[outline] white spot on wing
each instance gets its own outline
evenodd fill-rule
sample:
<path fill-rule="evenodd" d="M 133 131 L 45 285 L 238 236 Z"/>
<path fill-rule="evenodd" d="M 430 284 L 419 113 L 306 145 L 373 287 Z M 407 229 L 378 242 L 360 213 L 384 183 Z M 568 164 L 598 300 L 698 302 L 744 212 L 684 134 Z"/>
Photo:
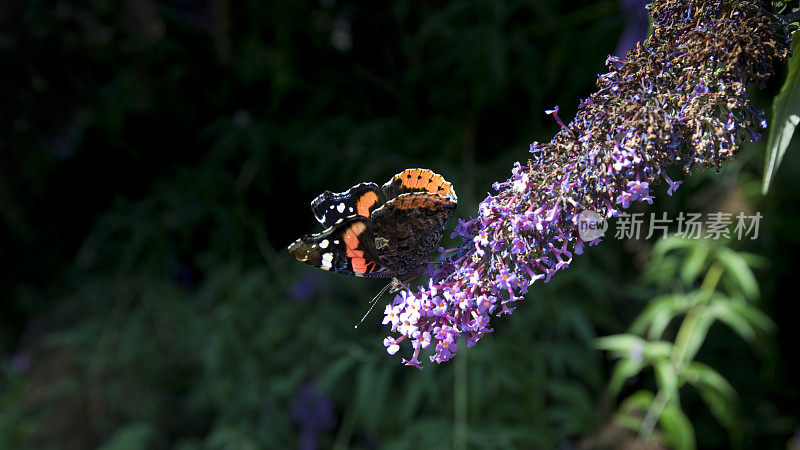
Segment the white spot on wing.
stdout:
<path fill-rule="evenodd" d="M 321 268 L 324 270 L 329 270 L 332 268 L 332 264 L 333 254 L 331 253 L 326 253 L 322 255 L 322 261 Z"/>
<path fill-rule="evenodd" d="M 353 212 L 354 211 L 353 207 L 349 207 L 348 210 L 349 208 L 349 212 Z"/>
<path fill-rule="evenodd" d="M 336 245 L 338 245 L 340 241 L 339 240 L 335 240 L 332 242 Z"/>
<path fill-rule="evenodd" d="M 319 243 L 319 247 L 324 249 L 328 247 L 329 246 L 329 242 L 326 238 L 325 240 L 323 240 Z"/>
<path fill-rule="evenodd" d="M 345 208 L 345 204 L 344 203 L 340 203 L 337 207 L 337 209 L 339 213 L 343 213 Z"/>

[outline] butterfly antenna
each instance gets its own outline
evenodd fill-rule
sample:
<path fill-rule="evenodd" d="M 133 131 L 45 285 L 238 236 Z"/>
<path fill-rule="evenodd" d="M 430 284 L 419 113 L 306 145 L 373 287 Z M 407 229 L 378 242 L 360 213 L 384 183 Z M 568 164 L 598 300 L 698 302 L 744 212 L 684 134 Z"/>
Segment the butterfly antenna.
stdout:
<path fill-rule="evenodd" d="M 372 310 L 380 297 L 380 296 L 394 283 L 390 282 L 371 300 L 369 309 L 367 311 L 358 323 L 354 327 L 356 330 L 361 323 L 362 323 Z"/>

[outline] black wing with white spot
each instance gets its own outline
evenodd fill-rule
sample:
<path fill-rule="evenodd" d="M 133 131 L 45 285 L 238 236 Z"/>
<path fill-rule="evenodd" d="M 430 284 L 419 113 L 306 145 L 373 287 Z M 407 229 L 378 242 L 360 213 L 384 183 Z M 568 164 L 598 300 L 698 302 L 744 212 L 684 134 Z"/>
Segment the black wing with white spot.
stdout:
<path fill-rule="evenodd" d="M 293 256 L 300 261 L 325 270 L 361 277 L 390 277 L 394 274 L 375 258 L 374 239 L 371 229 L 371 220 L 358 215 L 344 220 L 339 224 L 320 233 L 303 236 L 287 248 Z"/>
<path fill-rule="evenodd" d="M 336 225 L 351 217 L 358 215 L 369 217 L 372 211 L 386 202 L 382 190 L 374 183 L 369 182 L 359 184 L 342 193 L 334 193 L 326 190 L 311 202 L 312 210 L 317 220 L 326 228 Z"/>

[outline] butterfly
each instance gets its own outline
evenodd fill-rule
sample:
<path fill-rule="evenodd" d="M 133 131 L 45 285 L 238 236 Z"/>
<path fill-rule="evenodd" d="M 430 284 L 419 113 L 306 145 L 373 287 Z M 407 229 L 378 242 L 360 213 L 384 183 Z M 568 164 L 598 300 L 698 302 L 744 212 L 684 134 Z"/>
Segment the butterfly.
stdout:
<path fill-rule="evenodd" d="M 438 246 L 448 220 L 457 207 L 457 197 L 452 185 L 441 176 L 427 169 L 413 168 L 398 173 L 381 187 L 371 182 L 360 183 L 341 193 L 326 191 L 311 201 L 311 208 L 317 220 L 326 228 L 323 232 L 302 236 L 287 248 L 297 260 L 325 270 L 361 277 L 391 278 L 396 290 L 422 274 L 428 266 L 428 259 Z"/>

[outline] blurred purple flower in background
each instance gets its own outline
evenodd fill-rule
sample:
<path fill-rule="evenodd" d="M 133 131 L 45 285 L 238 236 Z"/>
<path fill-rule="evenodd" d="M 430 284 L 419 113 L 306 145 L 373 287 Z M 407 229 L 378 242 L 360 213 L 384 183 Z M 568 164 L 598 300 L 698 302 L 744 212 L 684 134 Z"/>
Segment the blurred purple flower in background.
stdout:
<path fill-rule="evenodd" d="M 291 413 L 292 422 L 298 427 L 300 434 L 298 448 L 302 450 L 310 450 L 318 448 L 318 432 L 334 429 L 337 423 L 332 401 L 325 395 L 317 390 L 314 382 L 306 382 L 296 394 Z"/>
<path fill-rule="evenodd" d="M 11 359 L 9 363 L 9 367 L 12 372 L 18 374 L 23 374 L 27 373 L 30 369 L 33 361 L 31 353 L 23 350 L 16 353 Z"/>
<path fill-rule="evenodd" d="M 648 14 L 645 7 L 649 1 L 643 0 L 618 0 L 619 9 L 625 18 L 626 25 L 619 38 L 614 55 L 623 55 L 635 47 L 637 43 L 646 37 L 649 26 Z"/>
<path fill-rule="evenodd" d="M 558 107 L 547 111 L 562 128 L 550 142 L 530 144 L 531 158 L 524 164 L 516 162 L 508 180 L 492 185 L 497 192 L 480 203 L 477 218 L 459 222 L 451 237 L 461 236 L 461 248 L 442 251 L 442 262 L 426 286 L 401 291 L 385 310 L 386 320 L 400 336 L 383 339 L 388 352 L 395 355 L 404 339 L 411 339 L 413 356 L 402 363 L 422 369 L 419 352 L 430 345 L 435 351 L 428 359 L 440 363 L 453 358 L 461 336 L 469 348 L 491 330 L 490 314 L 508 314 L 536 280 L 548 282 L 556 272 L 569 267 L 574 254 L 582 254 L 585 244 L 596 245 L 600 238 L 584 243 L 577 232 L 578 214 L 588 210 L 610 219 L 635 201 L 652 203 L 652 187 L 663 178 L 668 184 L 667 194 L 672 195 L 681 182 L 670 179 L 664 168 L 679 165 L 687 174 L 693 169 L 720 168 L 722 163 L 732 158 L 741 141 L 759 138 L 754 128 L 766 126 L 762 113 L 751 107 L 745 89 L 746 82 L 762 82 L 772 74 L 772 64 L 788 57 L 785 42 L 774 41 L 769 21 L 757 8 L 734 2 L 665 0 L 656 2 L 649 7 L 654 19 L 652 36 L 628 52 L 624 58 L 608 57 L 609 72 L 598 77 L 598 90 L 580 104 L 575 119 L 566 126 L 558 115 Z"/>
<path fill-rule="evenodd" d="M 325 278 L 314 272 L 310 272 L 291 284 L 288 289 L 288 294 L 291 299 L 298 302 L 304 302 L 317 296 L 327 288 Z"/>

